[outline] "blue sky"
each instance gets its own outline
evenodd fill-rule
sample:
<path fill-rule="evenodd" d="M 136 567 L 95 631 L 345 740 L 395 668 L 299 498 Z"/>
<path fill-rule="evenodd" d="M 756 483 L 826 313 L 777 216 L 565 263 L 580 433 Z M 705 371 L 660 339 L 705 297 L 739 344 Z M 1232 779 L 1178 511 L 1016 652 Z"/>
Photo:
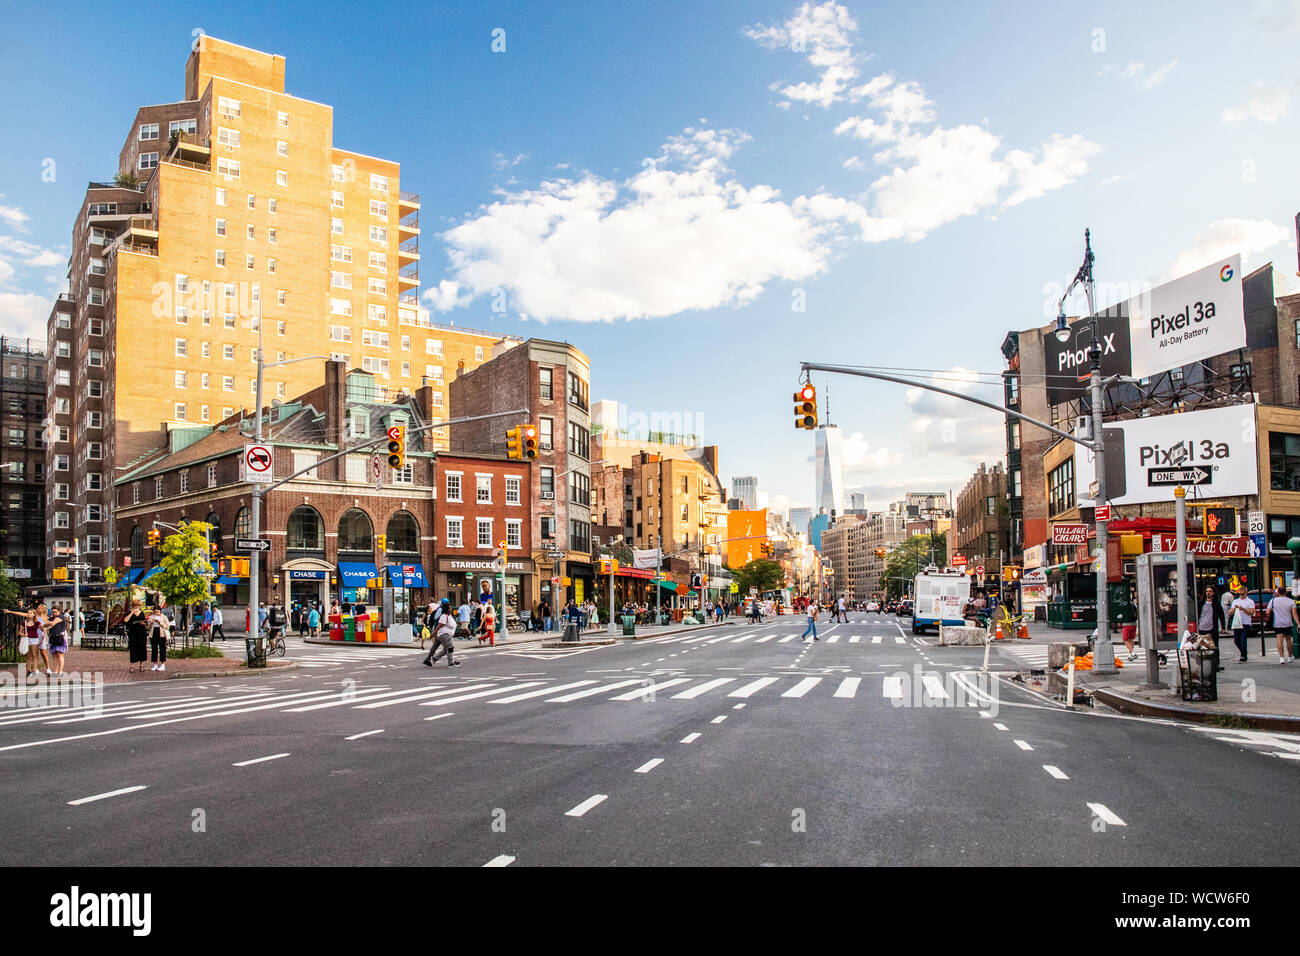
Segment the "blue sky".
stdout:
<path fill-rule="evenodd" d="M 422 194 L 425 300 L 442 322 L 575 341 L 593 360 L 592 397 L 622 401 L 632 413 L 688 416 L 720 451 L 722 477 L 755 473 L 777 507 L 812 503 L 812 437 L 790 427 L 798 360 L 996 373 L 1005 331 L 1047 322 L 1051 286 L 1068 280 L 1081 258 L 1083 227 L 1092 227 L 1102 304 L 1145 281 L 1173 276 L 1235 251 L 1250 269 L 1272 259 L 1297 289 L 1294 231 L 1300 2 L 1270 0 L 1231 7 L 1206 3 L 981 6 L 895 3 L 431 4 L 229 3 L 202 13 L 187 7 L 36 4 L 6 8 L 0 51 L 0 138 L 0 328 L 13 335 L 40 329 L 63 276 L 70 225 L 87 180 L 107 178 L 137 106 L 179 99 L 193 29 L 286 56 L 289 92 L 335 106 L 335 144 L 402 162 L 402 187 Z M 815 377 L 846 437 L 846 490 L 863 490 L 877 507 L 912 487 L 960 487 L 978 463 L 1003 457 L 998 416 L 887 384 Z M 504 30 L 505 52 L 492 52 L 493 30 Z M 495 290 L 504 289 L 505 313 L 492 311 Z"/>

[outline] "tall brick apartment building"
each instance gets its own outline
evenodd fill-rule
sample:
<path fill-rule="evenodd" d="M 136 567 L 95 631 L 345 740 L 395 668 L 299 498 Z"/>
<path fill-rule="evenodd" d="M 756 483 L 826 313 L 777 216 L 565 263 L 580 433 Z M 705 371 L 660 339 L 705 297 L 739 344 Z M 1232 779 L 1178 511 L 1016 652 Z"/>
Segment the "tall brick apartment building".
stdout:
<path fill-rule="evenodd" d="M 480 365 L 503 337 L 431 324 L 418 303 L 420 197 L 400 188 L 400 164 L 335 146 L 332 107 L 285 93 L 285 59 L 201 35 L 187 61 L 181 101 L 141 107 L 127 129 L 114 182 L 89 184 L 73 227 L 68 292 L 55 302 L 48 323 L 48 403 L 62 432 L 45 455 L 51 490 L 46 527 L 49 547 L 77 537 L 94 582 L 122 544 L 113 536 L 113 483 L 162 449 L 175 447 L 189 428 L 223 422 L 252 404 L 260 321 L 267 357 L 277 361 L 325 353 L 375 376 L 376 386 L 398 395 L 429 385 L 433 418 L 446 418 L 446 369 Z M 301 362 L 270 369 L 265 379 L 268 399 L 301 394 L 321 384 L 321 364 Z M 433 447 L 445 447 L 444 436 L 434 433 Z"/>
<path fill-rule="evenodd" d="M 384 574 L 405 592 L 399 602 L 399 624 L 407 607 L 433 599 L 477 594 L 483 578 L 496 579 L 489 565 L 498 540 L 505 538 L 518 553 L 530 554 L 529 464 L 496 456 L 450 456 L 436 452 L 423 434 L 409 435 L 406 466 L 398 473 L 382 465 L 383 485 L 375 488 L 369 450 L 327 462 L 264 495 L 261 534 L 272 546 L 261 565 L 261 592 L 266 601 L 288 607 L 292 601 L 366 601 L 365 581 Z M 149 552 L 144 541 L 156 521 L 174 525 L 182 518 L 209 522 L 222 555 L 234 555 L 234 538 L 251 536 L 250 486 L 239 479 L 243 445 L 251 440 L 236 415 L 209 430 L 167 430 L 168 449 L 145 459 L 115 482 L 118 567 L 129 557 L 132 582 L 145 581 L 161 555 Z M 286 477 L 336 452 L 382 436 L 389 425 L 422 426 L 431 420 L 433 388 L 425 386 L 411 396 L 389 401 L 372 374 L 332 361 L 324 363 L 325 385 L 270 409 L 264 428 L 275 451 L 274 477 Z M 248 579 L 226 576 L 220 602 L 236 608 L 248 602 Z M 532 582 L 516 572 L 506 579 L 506 597 L 516 611 Z M 381 549 L 376 536 L 387 536 Z"/>
<path fill-rule="evenodd" d="M 999 579 L 1006 546 L 1007 510 L 1006 497 L 1006 476 L 1001 462 L 997 462 L 990 470 L 983 462 L 957 496 L 950 543 L 950 552 L 965 556 L 967 573 L 975 574 L 978 567 L 985 567 L 985 581 L 995 581 Z"/>
<path fill-rule="evenodd" d="M 46 417 L 46 352 L 29 342 L 0 337 L 0 413 L 3 423 L 3 442 L 0 446 L 0 481 L 3 485 L 3 512 L 0 518 L 0 556 L 9 570 L 9 575 L 24 584 L 40 584 L 45 578 L 44 522 L 45 480 L 44 421 Z"/>

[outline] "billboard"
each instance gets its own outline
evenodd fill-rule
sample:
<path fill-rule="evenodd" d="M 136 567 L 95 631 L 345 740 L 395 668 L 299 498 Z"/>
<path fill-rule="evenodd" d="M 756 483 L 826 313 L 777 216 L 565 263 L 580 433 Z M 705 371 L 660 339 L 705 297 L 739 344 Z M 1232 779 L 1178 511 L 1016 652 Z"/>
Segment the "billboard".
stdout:
<path fill-rule="evenodd" d="M 1104 310 L 1098 317 L 1098 332 L 1102 349 L 1101 375 L 1127 375 L 1142 378 L 1245 347 L 1246 338 L 1240 255 L 1234 255 Z M 1091 320 L 1084 318 L 1070 324 L 1072 335 L 1066 343 L 1059 343 L 1049 331 L 1044 337 L 1048 403 L 1055 404 L 1078 398 L 1086 389 L 1090 373 L 1087 351 L 1091 346 Z"/>
<path fill-rule="evenodd" d="M 726 540 L 723 545 L 723 551 L 726 564 L 733 569 L 742 567 L 751 561 L 762 557 L 761 546 L 766 539 L 767 529 L 767 509 L 759 510 L 733 510 L 727 512 L 727 527 Z"/>
<path fill-rule="evenodd" d="M 1173 501 L 1173 489 L 1166 480 L 1172 470 L 1186 472 L 1189 506 L 1193 500 L 1258 494 L 1258 477 L 1255 404 L 1247 404 L 1106 423 L 1106 430 L 1119 429 L 1123 432 L 1122 453 L 1126 486 L 1124 495 L 1110 497 L 1109 504 L 1117 505 Z M 1086 489 L 1096 476 L 1091 453 L 1075 449 L 1076 498 L 1083 507 L 1093 506 Z M 1108 453 L 1115 446 L 1108 442 Z M 1113 470 L 1109 460 L 1106 471 Z"/>

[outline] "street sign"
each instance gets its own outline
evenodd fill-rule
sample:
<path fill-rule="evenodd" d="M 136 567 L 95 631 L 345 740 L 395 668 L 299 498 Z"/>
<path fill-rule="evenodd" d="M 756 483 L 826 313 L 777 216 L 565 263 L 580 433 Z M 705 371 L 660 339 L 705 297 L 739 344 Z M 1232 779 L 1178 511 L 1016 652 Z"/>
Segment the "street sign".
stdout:
<path fill-rule="evenodd" d="M 244 448 L 243 463 L 244 480 L 252 482 L 269 483 L 273 480 L 273 451 L 271 446 L 264 444 L 246 444 Z"/>
<path fill-rule="evenodd" d="M 1109 521 L 1111 518 L 1111 506 L 1107 505 L 1098 505 L 1095 509 L 1095 521 Z"/>
<path fill-rule="evenodd" d="M 132 565 L 132 560 L 130 556 L 125 556 L 123 559 L 123 566 L 126 568 L 130 568 Z"/>
<path fill-rule="evenodd" d="M 553 576 L 550 580 L 552 584 L 558 584 L 561 579 L 557 576 Z"/>
<path fill-rule="evenodd" d="M 1265 515 L 1263 511 L 1248 511 L 1248 535 L 1265 534 Z"/>
<path fill-rule="evenodd" d="M 976 573 L 981 576 L 985 574 L 985 567 L 981 565 L 976 567 Z"/>
<path fill-rule="evenodd" d="M 1095 480 L 1089 484 L 1089 496 L 1092 500 L 1096 500 L 1099 497 L 1100 493 L 1099 483 Z"/>
<path fill-rule="evenodd" d="M 373 455 L 371 461 L 371 467 L 373 479 L 377 490 L 382 489 L 382 459 L 377 455 Z"/>
<path fill-rule="evenodd" d="M 71 555 L 75 553 L 74 548 L 62 546 L 57 546 L 53 549 L 53 553 L 57 555 Z"/>
<path fill-rule="evenodd" d="M 1148 487 L 1165 486 L 1212 484 L 1213 472 L 1208 466 L 1194 466 L 1183 468 L 1148 468 Z"/>
<path fill-rule="evenodd" d="M 547 556 L 553 558 L 559 558 L 564 556 L 566 552 L 559 549 L 549 549 L 545 552 Z"/>
<path fill-rule="evenodd" d="M 87 563 L 77 563 L 75 564 L 71 563 L 66 566 L 69 571 L 90 571 L 91 565 Z"/>
<path fill-rule="evenodd" d="M 236 538 L 235 543 L 236 550 L 241 551 L 270 551 L 271 544 L 267 539 Z"/>

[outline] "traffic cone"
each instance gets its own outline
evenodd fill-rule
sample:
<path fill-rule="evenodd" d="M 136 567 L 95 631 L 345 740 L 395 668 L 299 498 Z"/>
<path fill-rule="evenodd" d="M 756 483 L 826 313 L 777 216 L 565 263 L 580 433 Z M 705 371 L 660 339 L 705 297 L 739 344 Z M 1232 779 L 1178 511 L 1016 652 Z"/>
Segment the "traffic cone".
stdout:
<path fill-rule="evenodd" d="M 1019 627 L 1017 638 L 1029 641 L 1030 637 L 1027 624 L 1022 623 Z"/>
<path fill-rule="evenodd" d="M 1005 636 L 1003 632 L 1003 628 L 1001 623 L 998 623 L 996 626 L 995 640 L 1003 640 Z"/>

